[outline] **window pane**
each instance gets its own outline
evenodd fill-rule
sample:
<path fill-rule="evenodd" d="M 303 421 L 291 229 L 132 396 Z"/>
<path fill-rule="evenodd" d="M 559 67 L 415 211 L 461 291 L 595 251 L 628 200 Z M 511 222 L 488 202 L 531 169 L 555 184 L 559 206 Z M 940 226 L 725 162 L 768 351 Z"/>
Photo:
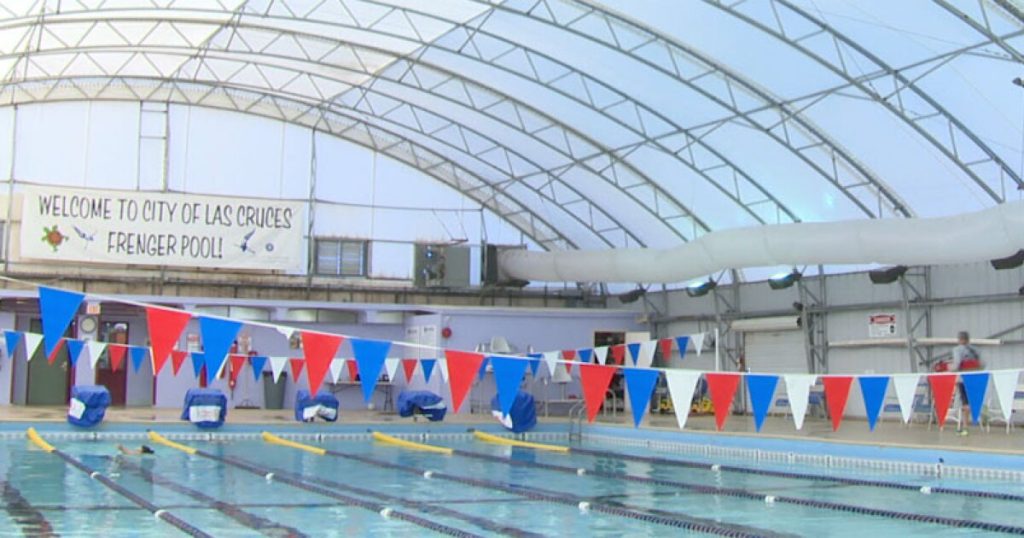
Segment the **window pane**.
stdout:
<path fill-rule="evenodd" d="M 364 260 L 365 242 L 346 241 L 341 244 L 341 274 L 348 276 L 361 276 L 365 274 L 364 265 Z"/>
<path fill-rule="evenodd" d="M 339 275 L 340 242 L 331 240 L 316 240 L 316 261 L 315 274 Z"/>

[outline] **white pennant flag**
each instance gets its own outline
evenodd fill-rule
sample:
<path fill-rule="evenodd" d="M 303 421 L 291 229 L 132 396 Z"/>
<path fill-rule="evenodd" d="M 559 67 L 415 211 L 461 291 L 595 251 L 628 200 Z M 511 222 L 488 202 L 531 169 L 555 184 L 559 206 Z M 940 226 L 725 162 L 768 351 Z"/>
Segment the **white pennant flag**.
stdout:
<path fill-rule="evenodd" d="M 284 326 L 275 326 L 274 329 L 285 337 L 285 338 L 290 340 L 296 330 L 295 328 Z"/>
<path fill-rule="evenodd" d="M 653 362 L 653 358 L 657 347 L 657 340 L 650 340 L 650 341 L 641 342 L 636 365 L 639 368 L 650 368 Z"/>
<path fill-rule="evenodd" d="M 543 358 L 546 365 L 548 369 L 549 377 L 553 377 L 555 374 L 557 365 L 562 352 L 556 351 L 543 352 Z"/>
<path fill-rule="evenodd" d="M 444 382 L 448 384 L 449 377 L 449 373 L 446 359 L 438 359 L 435 365 L 435 369 L 440 370 L 441 375 Z"/>
<path fill-rule="evenodd" d="M 787 389 L 787 393 L 796 429 L 801 430 L 808 406 L 810 387 L 815 383 L 817 376 L 812 374 L 789 374 L 784 376 Z"/>
<path fill-rule="evenodd" d="M 95 369 L 96 365 L 102 354 L 105 351 L 107 344 L 90 340 L 86 342 L 89 354 L 89 361 L 91 368 Z"/>
<path fill-rule="evenodd" d="M 666 380 L 679 428 L 684 429 L 689 414 L 694 391 L 701 374 L 701 371 L 689 370 L 680 370 L 671 369 L 665 370 Z"/>
<path fill-rule="evenodd" d="M 329 365 L 329 369 L 331 377 L 333 383 L 338 383 L 340 379 L 342 371 L 344 370 L 346 363 L 344 359 L 336 358 L 331 361 Z"/>
<path fill-rule="evenodd" d="M 902 419 L 904 424 L 909 423 L 913 412 L 914 397 L 920 380 L 920 374 L 896 374 L 891 376 L 893 385 L 901 411 Z"/>
<path fill-rule="evenodd" d="M 695 350 L 697 357 L 701 355 L 706 334 L 707 333 L 701 333 L 691 334 L 689 337 L 692 344 Z"/>
<path fill-rule="evenodd" d="M 1011 416 L 1013 403 L 1017 386 L 1020 370 L 1012 370 L 1010 371 L 995 371 L 991 372 L 991 379 L 1000 405 L 1001 411 L 1005 421 L 1009 422 Z"/>
<path fill-rule="evenodd" d="M 273 376 L 274 382 L 277 383 L 288 361 L 288 357 L 272 357 L 274 356 L 268 358 L 270 363 Z"/>
<path fill-rule="evenodd" d="M 385 369 L 387 373 L 389 382 L 394 382 L 400 363 L 400 358 L 385 358 Z"/>
<path fill-rule="evenodd" d="M 606 364 L 607 355 L 609 350 L 609 346 L 601 346 L 593 349 L 595 358 L 596 357 L 599 364 L 604 365 Z"/>
<path fill-rule="evenodd" d="M 39 334 L 25 332 L 24 336 L 26 344 L 26 360 L 30 361 L 41 343 L 43 338 L 43 336 Z"/>

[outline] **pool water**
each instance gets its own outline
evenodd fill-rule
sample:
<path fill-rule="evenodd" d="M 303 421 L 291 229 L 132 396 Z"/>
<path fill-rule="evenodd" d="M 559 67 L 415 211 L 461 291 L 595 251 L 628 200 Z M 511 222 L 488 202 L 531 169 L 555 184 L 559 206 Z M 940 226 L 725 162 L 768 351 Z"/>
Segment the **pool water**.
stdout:
<path fill-rule="evenodd" d="M 888 516 L 860 514 L 797 504 L 764 502 L 764 496 L 806 499 L 906 514 L 921 514 L 1005 525 L 1024 530 L 1024 515 L 1019 502 L 948 494 L 930 494 L 799 478 L 774 477 L 638 462 L 621 457 L 553 453 L 447 438 L 431 443 L 499 458 L 488 459 L 410 451 L 365 440 L 328 441 L 317 445 L 357 459 L 312 454 L 255 440 L 186 443 L 216 457 L 262 469 L 258 474 L 223 461 L 190 455 L 154 444 L 156 456 L 118 456 L 116 441 L 54 441 L 56 447 L 170 513 L 214 536 L 430 536 L 437 527 L 425 527 L 393 516 L 398 512 L 438 525 L 482 536 L 511 535 L 659 536 L 695 533 L 665 523 L 674 520 L 714 531 L 767 536 L 924 536 L 983 535 L 986 531 Z M 175 536 L 175 529 L 60 459 L 21 440 L 0 441 L 0 491 L 5 508 L 0 514 L 0 536 L 50 535 L 73 536 Z M 955 481 L 877 473 L 869 478 L 915 484 L 1024 494 L 1024 486 L 1015 483 Z M 586 448 L 694 461 L 700 458 L 600 443 L 587 443 Z M 749 498 L 717 494 L 708 487 L 737 489 L 757 494 Z M 373 506 L 358 507 L 323 493 L 323 489 Z M 313 492 L 281 481 L 284 476 L 316 487 Z M 788 467 L 790 471 L 825 475 L 824 469 Z M 392 517 L 381 516 L 380 507 L 391 509 Z M 594 474 L 629 475 L 633 480 Z M 119 441 L 137 447 L 139 441 Z M 267 480 L 264 471 L 278 474 Z"/>

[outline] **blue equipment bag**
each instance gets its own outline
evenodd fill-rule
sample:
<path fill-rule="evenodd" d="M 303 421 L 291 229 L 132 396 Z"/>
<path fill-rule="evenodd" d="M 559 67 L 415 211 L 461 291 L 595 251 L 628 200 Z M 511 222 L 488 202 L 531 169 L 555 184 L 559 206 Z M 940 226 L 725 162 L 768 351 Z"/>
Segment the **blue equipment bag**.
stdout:
<path fill-rule="evenodd" d="M 447 407 L 442 397 L 429 391 L 402 391 L 398 397 L 397 405 L 400 417 L 408 417 L 418 414 L 425 416 L 431 421 L 442 421 L 446 414 Z"/>
<path fill-rule="evenodd" d="M 317 417 L 329 422 L 335 422 L 338 417 L 339 401 L 332 393 L 320 391 L 315 397 L 311 397 L 308 390 L 303 389 L 297 391 L 295 403 L 295 417 L 297 421 L 304 422 L 313 422 Z"/>
<path fill-rule="evenodd" d="M 91 427 L 100 424 L 104 417 L 106 408 L 110 405 L 111 401 L 110 393 L 105 386 L 97 385 L 77 385 L 72 388 L 67 419 L 70 424 L 82 427 Z"/>
<path fill-rule="evenodd" d="M 227 399 L 223 392 L 217 389 L 205 388 L 194 388 L 188 390 L 185 397 L 181 419 L 191 422 L 200 428 L 218 428 L 224 423 L 227 411 Z"/>
<path fill-rule="evenodd" d="M 492 415 L 500 421 L 503 426 L 515 433 L 520 433 L 528 431 L 534 428 L 537 422 L 536 417 L 536 409 L 534 399 L 532 395 L 524 391 L 519 391 L 516 396 L 508 416 L 502 416 L 500 403 L 497 394 L 491 400 Z"/>

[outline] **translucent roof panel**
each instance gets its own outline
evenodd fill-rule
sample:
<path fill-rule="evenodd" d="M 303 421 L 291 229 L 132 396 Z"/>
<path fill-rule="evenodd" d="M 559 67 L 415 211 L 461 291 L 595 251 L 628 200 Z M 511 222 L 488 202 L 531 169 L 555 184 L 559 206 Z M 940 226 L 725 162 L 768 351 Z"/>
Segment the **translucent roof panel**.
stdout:
<path fill-rule="evenodd" d="M 159 102 L 244 112 L 292 124 L 277 140 L 233 136 L 228 149 L 240 152 L 270 145 L 293 147 L 300 157 L 312 151 L 306 128 L 372 149 L 395 166 L 414 168 L 484 209 L 487 218 L 504 222 L 498 235 L 545 249 L 670 247 L 720 229 L 793 222 L 945 215 L 1020 199 L 1024 161 L 1024 85 L 1011 82 L 1024 72 L 1024 13 L 1016 0 L 870 2 L 805 0 L 505 0 L 327 0 L 26 2 L 0 4 L 0 69 L 5 74 L 1 102 L 14 105 L 63 101 Z M 353 178 L 318 178 L 319 190 L 361 205 L 384 194 L 377 186 L 344 187 Z M 219 188 L 235 173 L 225 170 L 171 170 L 171 183 L 184 185 L 189 177 Z M 217 122 L 191 124 L 176 111 L 169 120 L 173 130 L 209 130 L 205 137 L 218 141 Z M 278 167 L 289 175 L 303 175 L 299 157 Z M 309 174 L 282 190 L 283 196 L 301 194 Z"/>

